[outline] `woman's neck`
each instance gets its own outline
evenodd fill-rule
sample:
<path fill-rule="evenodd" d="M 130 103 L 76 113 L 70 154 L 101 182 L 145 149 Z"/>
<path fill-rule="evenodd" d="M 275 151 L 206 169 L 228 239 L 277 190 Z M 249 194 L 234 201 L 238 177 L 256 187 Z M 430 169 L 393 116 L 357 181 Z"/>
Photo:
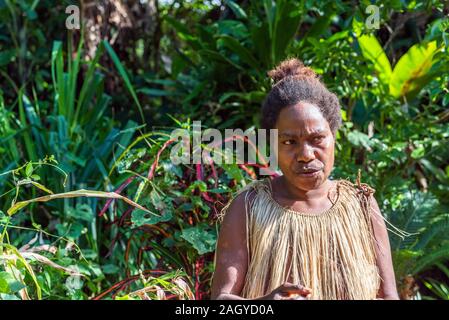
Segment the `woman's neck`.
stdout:
<path fill-rule="evenodd" d="M 277 190 L 286 190 L 279 195 L 290 200 L 297 201 L 303 201 L 308 202 L 321 199 L 324 197 L 326 197 L 330 189 L 333 185 L 332 181 L 328 179 L 317 188 L 310 190 L 304 190 L 296 187 L 288 182 L 284 175 L 278 178 L 279 185 L 283 186 L 285 188 L 280 188 Z"/>

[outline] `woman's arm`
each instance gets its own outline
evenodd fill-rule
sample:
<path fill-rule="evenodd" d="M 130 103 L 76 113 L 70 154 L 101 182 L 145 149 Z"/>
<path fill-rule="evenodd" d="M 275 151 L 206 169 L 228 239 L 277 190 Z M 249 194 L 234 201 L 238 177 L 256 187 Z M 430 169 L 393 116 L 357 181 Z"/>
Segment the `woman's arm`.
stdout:
<path fill-rule="evenodd" d="M 377 244 L 375 245 L 377 265 L 381 279 L 381 285 L 378 292 L 378 298 L 389 300 L 398 300 L 399 298 L 397 291 L 396 283 L 391 254 L 390 244 L 386 227 L 385 222 L 383 219 L 377 202 L 373 195 L 371 195 L 370 199 L 372 214 L 372 222 L 374 234 Z"/>
<path fill-rule="evenodd" d="M 221 227 L 217 245 L 216 256 L 216 264 L 212 282 L 212 288 L 211 299 L 224 300 L 247 300 L 239 296 L 239 295 L 244 286 L 244 282 L 248 266 L 248 258 L 246 234 L 245 200 L 245 193 L 242 193 L 233 200 L 228 209 L 224 217 Z"/>
<path fill-rule="evenodd" d="M 242 290 L 244 286 L 248 265 L 248 258 L 246 228 L 245 197 L 246 191 L 235 198 L 224 217 L 217 244 L 216 257 L 216 264 L 212 282 L 211 295 L 211 299 L 222 300 L 305 300 L 311 294 L 311 290 L 300 285 L 286 282 L 266 295 L 252 299 L 247 299 L 240 296 Z"/>

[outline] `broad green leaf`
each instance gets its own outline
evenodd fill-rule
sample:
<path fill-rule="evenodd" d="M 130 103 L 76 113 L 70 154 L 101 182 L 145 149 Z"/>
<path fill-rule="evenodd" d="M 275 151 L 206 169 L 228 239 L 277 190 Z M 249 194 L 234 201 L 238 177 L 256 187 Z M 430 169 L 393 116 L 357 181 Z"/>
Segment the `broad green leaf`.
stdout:
<path fill-rule="evenodd" d="M 375 36 L 371 34 L 366 34 L 358 37 L 358 40 L 363 56 L 370 61 L 373 65 L 375 70 L 378 72 L 379 78 L 384 85 L 388 85 L 391 77 L 392 71 L 391 65 L 382 47 Z"/>
<path fill-rule="evenodd" d="M 285 57 L 285 53 L 295 36 L 299 27 L 303 14 L 303 9 L 304 1 L 277 1 L 275 13 L 274 30 L 272 39 L 272 59 L 275 64 Z"/>
<path fill-rule="evenodd" d="M 7 249 L 12 252 L 23 265 L 31 278 L 33 281 L 35 286 L 37 298 L 40 299 L 38 300 L 42 299 L 42 293 L 41 288 L 33 270 L 29 263 L 26 260 L 23 256 L 21 252 L 15 247 L 9 244 L 0 242 L 0 247 L 3 247 Z"/>
<path fill-rule="evenodd" d="M 234 179 L 238 181 L 240 181 L 244 180 L 244 176 L 243 176 L 242 172 L 236 164 L 223 164 L 222 166 L 225 171 L 227 175 L 230 179 Z"/>
<path fill-rule="evenodd" d="M 251 36 L 254 48 L 254 52 L 256 52 L 259 59 L 262 65 L 267 65 L 267 66 L 272 64 L 271 55 L 272 51 L 271 49 L 272 43 L 267 35 L 269 32 L 269 27 L 267 23 L 263 23 L 259 26 L 255 25 L 251 26 L 250 30 L 251 32 Z"/>
<path fill-rule="evenodd" d="M 77 203 L 76 208 L 70 207 L 66 210 L 67 217 L 68 216 L 72 217 L 78 220 L 83 220 L 89 222 L 93 220 L 94 216 L 92 209 L 89 205 L 85 204 L 78 204 Z"/>
<path fill-rule="evenodd" d="M 26 176 L 29 176 L 27 177 L 31 176 L 31 175 L 33 171 L 33 167 L 32 162 L 29 162 L 26 167 L 25 172 Z"/>
<path fill-rule="evenodd" d="M 134 225 L 138 227 L 139 227 L 146 224 L 157 224 L 157 223 L 169 221 L 173 216 L 171 211 L 169 210 L 165 210 L 162 215 L 158 216 L 150 215 L 147 213 L 141 210 L 137 210 L 133 211 L 131 220 L 133 224 Z"/>
<path fill-rule="evenodd" d="M 3 271 L 4 272 L 0 272 L 0 293 L 4 293 L 9 294 L 15 293 L 22 289 L 26 287 L 25 285 L 15 279 L 10 273 Z"/>
<path fill-rule="evenodd" d="M 269 31 L 270 38 L 272 38 L 274 27 L 274 23 L 276 10 L 276 6 L 275 6 L 273 1 L 271 0 L 263 0 L 263 4 L 265 12 L 267 19 L 266 19 L 268 23 Z"/>
<path fill-rule="evenodd" d="M 216 234 L 214 230 L 210 230 L 207 226 L 203 225 L 199 225 L 197 226 L 183 229 L 182 234 L 181 232 L 181 237 L 191 244 L 197 250 L 200 255 L 210 252 L 214 251 L 216 242 Z"/>
<path fill-rule="evenodd" d="M 424 39 L 427 41 L 437 40 L 441 39 L 445 31 L 449 30 L 449 18 L 440 18 L 442 19 L 437 19 L 432 22 L 428 25 L 426 35 Z"/>
<path fill-rule="evenodd" d="M 58 232 L 59 235 L 67 237 L 68 239 L 75 240 L 79 238 L 82 234 L 84 227 L 84 225 L 80 223 L 76 222 L 75 222 L 70 224 L 70 225 L 66 223 L 62 224 L 57 224 L 55 227 Z"/>
<path fill-rule="evenodd" d="M 173 211 L 174 209 L 170 199 L 169 198 L 165 198 L 160 194 L 154 190 L 152 190 L 149 195 L 143 199 L 143 204 L 151 211 L 157 211 L 161 212 L 161 215 L 155 215 L 157 214 L 149 215 L 148 213 L 138 209 L 134 211 L 133 210 L 131 222 L 137 226 L 141 226 L 147 224 L 155 224 L 161 222 L 165 222 L 171 220 L 173 216 Z"/>
<path fill-rule="evenodd" d="M 8 280 L 13 277 L 7 272 L 0 272 L 0 292 L 2 293 L 6 293 L 10 292 L 9 287 Z"/>
<path fill-rule="evenodd" d="M 391 95 L 397 98 L 404 97 L 411 99 L 416 96 L 423 87 L 429 82 L 430 82 L 435 74 L 430 74 L 429 72 L 434 62 L 434 56 L 439 50 L 436 45 L 436 41 L 431 42 L 416 44 L 409 49 L 399 60 L 394 69 L 391 77 L 389 86 Z"/>
<path fill-rule="evenodd" d="M 425 150 L 423 146 L 419 146 L 419 147 L 413 150 L 411 154 L 411 156 L 413 159 L 417 159 L 422 158 L 425 154 Z"/>
<path fill-rule="evenodd" d="M 11 292 L 15 293 L 26 287 L 24 284 L 18 281 L 13 281 L 9 283 L 9 287 Z"/>

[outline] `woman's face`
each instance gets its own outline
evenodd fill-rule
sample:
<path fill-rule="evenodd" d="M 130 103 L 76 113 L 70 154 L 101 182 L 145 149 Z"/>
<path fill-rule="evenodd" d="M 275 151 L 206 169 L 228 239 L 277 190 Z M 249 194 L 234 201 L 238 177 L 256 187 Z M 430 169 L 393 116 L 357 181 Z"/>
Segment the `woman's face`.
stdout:
<path fill-rule="evenodd" d="M 334 137 L 331 131 L 328 123 L 317 106 L 306 102 L 301 102 L 293 106 L 287 107 L 281 110 L 275 126 L 278 131 L 278 164 L 285 177 L 290 184 L 305 191 L 315 189 L 325 182 L 333 169 L 334 159 Z"/>

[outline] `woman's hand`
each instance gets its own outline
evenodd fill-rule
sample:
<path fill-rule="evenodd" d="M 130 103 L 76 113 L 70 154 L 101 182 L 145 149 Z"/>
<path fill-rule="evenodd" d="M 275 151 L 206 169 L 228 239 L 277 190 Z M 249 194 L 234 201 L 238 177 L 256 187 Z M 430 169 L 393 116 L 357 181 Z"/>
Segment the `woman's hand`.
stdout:
<path fill-rule="evenodd" d="M 301 285 L 297 285 L 287 282 L 275 289 L 269 294 L 263 297 L 263 300 L 306 300 L 310 298 L 312 292 L 311 289 L 305 287 Z"/>

